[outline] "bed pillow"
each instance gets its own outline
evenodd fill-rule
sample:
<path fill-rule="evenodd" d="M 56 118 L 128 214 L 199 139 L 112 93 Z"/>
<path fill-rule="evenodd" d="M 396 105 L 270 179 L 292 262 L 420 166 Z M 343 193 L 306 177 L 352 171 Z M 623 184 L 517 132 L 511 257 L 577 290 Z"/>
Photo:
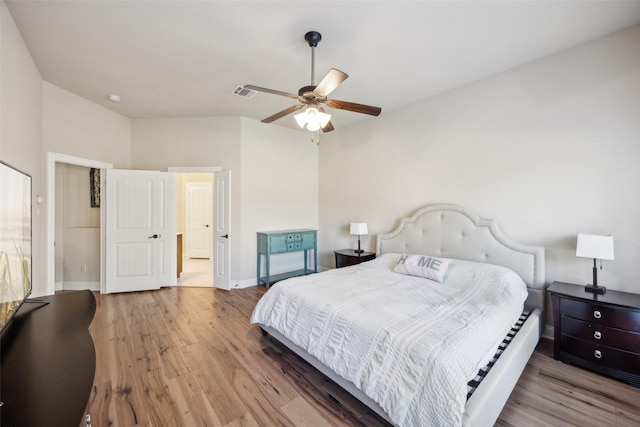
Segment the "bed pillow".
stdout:
<path fill-rule="evenodd" d="M 413 254 L 403 254 L 397 264 L 394 268 L 394 272 L 404 274 L 421 277 L 442 283 L 443 281 L 449 265 L 449 260 L 425 255 Z"/>

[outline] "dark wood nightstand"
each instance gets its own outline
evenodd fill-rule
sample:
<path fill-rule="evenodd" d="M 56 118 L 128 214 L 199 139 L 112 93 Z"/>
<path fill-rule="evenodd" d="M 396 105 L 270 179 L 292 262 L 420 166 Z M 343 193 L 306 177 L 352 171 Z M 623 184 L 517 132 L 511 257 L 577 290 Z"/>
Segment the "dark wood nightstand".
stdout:
<path fill-rule="evenodd" d="M 344 249 L 340 250 L 334 251 L 335 257 L 336 268 L 339 268 L 359 264 L 363 262 L 375 259 L 376 256 L 375 253 L 369 252 L 356 253 L 354 249 Z"/>
<path fill-rule="evenodd" d="M 636 387 L 640 387 L 640 295 L 607 289 L 606 294 L 600 295 L 584 292 L 584 286 L 559 282 L 554 282 L 548 289 L 552 301 L 554 321 L 554 358 L 563 362 L 573 364 L 606 375 L 623 380 Z"/>

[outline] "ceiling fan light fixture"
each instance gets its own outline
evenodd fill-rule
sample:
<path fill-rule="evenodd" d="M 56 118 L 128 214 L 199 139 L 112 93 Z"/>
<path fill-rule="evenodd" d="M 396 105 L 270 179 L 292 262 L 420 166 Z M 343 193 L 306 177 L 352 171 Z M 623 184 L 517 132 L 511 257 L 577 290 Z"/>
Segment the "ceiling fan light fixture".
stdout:
<path fill-rule="evenodd" d="M 252 85 L 245 85 L 242 89 L 268 93 L 294 99 L 300 102 L 260 121 L 264 123 L 271 123 L 281 118 L 298 111 L 306 110 L 298 114 L 293 115 L 299 126 L 312 132 L 312 142 L 320 141 L 316 135 L 321 131 L 326 133 L 334 130 L 333 125 L 330 121 L 331 115 L 324 112 L 323 105 L 332 108 L 375 116 L 380 114 L 382 108 L 331 99 L 327 98 L 349 75 L 339 70 L 332 68 L 328 72 L 316 86 L 315 81 L 315 49 L 321 39 L 320 33 L 316 31 L 310 31 L 305 34 L 305 39 L 311 48 L 311 84 L 300 88 L 297 94 L 280 91 Z"/>
<path fill-rule="evenodd" d="M 326 126 L 330 119 L 331 115 L 320 111 L 314 107 L 308 107 L 301 113 L 293 115 L 295 119 L 301 128 L 305 128 L 310 131 L 316 131 Z"/>

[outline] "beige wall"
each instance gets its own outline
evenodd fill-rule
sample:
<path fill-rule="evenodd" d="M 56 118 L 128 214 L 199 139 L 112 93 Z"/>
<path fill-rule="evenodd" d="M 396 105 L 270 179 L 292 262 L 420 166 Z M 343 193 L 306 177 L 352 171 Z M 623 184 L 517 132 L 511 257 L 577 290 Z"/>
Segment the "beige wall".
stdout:
<path fill-rule="evenodd" d="M 49 151 L 111 163 L 119 167 L 130 167 L 131 124 L 129 119 L 58 88 L 43 81 L 22 39 L 4 2 L 0 3 L 0 158 L 30 174 L 33 179 L 33 296 L 46 295 L 45 270 L 46 244 L 45 240 L 46 210 L 46 200 L 41 204 L 35 203 L 35 196 L 46 194 L 45 153 Z M 70 237 L 65 243 L 80 247 Z M 56 260 L 59 266 L 63 260 Z"/>
<path fill-rule="evenodd" d="M 242 121 L 242 166 L 241 177 L 243 184 L 242 192 L 239 196 L 243 210 L 241 220 L 243 231 L 241 245 L 244 260 L 242 278 L 255 281 L 256 275 L 256 232 L 274 230 L 302 228 L 318 229 L 318 146 L 310 141 L 310 132 L 265 124 L 245 117 Z M 301 253 L 278 255 L 272 258 L 272 274 L 301 268 L 304 259 Z"/>
<path fill-rule="evenodd" d="M 45 229 L 45 204 L 38 205 L 35 201 L 36 195 L 45 195 L 44 161 L 41 152 L 42 120 L 42 80 L 4 2 L 0 2 L 0 159 L 25 172 L 32 176 L 33 236 L 32 257 L 33 255 L 32 279 L 34 296 L 44 295 L 45 289 L 45 247 L 44 243 Z"/>
<path fill-rule="evenodd" d="M 137 119 L 133 121 L 132 138 L 134 142 L 132 150 L 132 167 L 136 169 L 167 171 L 168 167 L 213 167 L 218 166 L 231 171 L 231 194 L 241 194 L 241 181 L 235 174 L 241 169 L 240 148 L 240 119 L 236 117 L 215 118 L 211 117 L 192 118 L 158 119 Z M 231 204 L 232 217 L 231 224 L 231 235 L 240 235 L 239 221 L 235 219 L 241 215 L 241 208 L 238 199 L 232 197 Z M 231 278 L 235 279 L 240 276 L 242 255 L 238 245 L 232 244 L 232 255 Z"/>
<path fill-rule="evenodd" d="M 269 126 L 254 120 L 236 117 L 214 118 L 141 119 L 133 121 L 133 134 L 132 165 L 136 169 L 165 170 L 170 167 L 205 167 L 218 166 L 231 171 L 231 242 L 232 246 L 231 287 L 243 286 L 255 282 L 256 270 L 256 231 L 264 229 L 307 227 L 317 227 L 317 192 L 318 184 L 317 147 L 309 142 L 308 133 L 275 126 Z M 283 257 L 281 265 L 274 265 L 275 269 L 288 267 L 290 263 L 302 263 L 302 257 L 293 260 Z"/>
<path fill-rule="evenodd" d="M 112 164 L 117 168 L 129 168 L 131 164 L 131 120 L 123 116 L 41 80 L 43 113 L 42 122 L 42 157 L 51 152 Z M 55 281 L 56 289 L 99 289 L 100 273 L 100 249 L 99 209 L 90 207 L 89 194 L 89 168 L 56 163 L 55 210 Z"/>
<path fill-rule="evenodd" d="M 516 240 L 546 247 L 547 281 L 561 280 L 582 283 L 590 282 L 592 261 L 574 256 L 577 232 L 613 233 L 615 243 L 615 261 L 604 262 L 599 281 L 613 289 L 640 292 L 640 270 L 636 267 L 640 254 L 640 79 L 640 25 L 630 29 L 583 45 L 395 111 L 383 111 L 382 115 L 331 135 L 320 145 L 320 219 L 322 260 L 325 265 L 333 265 L 331 250 L 355 245 L 345 225 L 357 219 L 368 222 L 371 235 L 366 241 L 365 249 L 374 250 L 376 233 L 389 231 L 397 225 L 397 218 L 411 214 L 421 205 L 438 202 L 458 203 L 475 210 L 481 217 L 497 218 L 505 233 Z"/>
<path fill-rule="evenodd" d="M 126 169 L 131 167 L 131 123 L 130 119 L 46 82 L 42 82 L 43 94 L 42 98 L 43 112 L 43 150 L 111 164 L 116 168 Z"/>

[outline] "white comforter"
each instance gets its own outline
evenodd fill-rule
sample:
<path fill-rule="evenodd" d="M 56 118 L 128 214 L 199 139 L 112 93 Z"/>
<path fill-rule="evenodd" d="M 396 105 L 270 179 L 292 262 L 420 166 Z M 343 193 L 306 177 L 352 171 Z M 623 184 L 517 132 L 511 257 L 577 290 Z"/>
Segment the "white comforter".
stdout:
<path fill-rule="evenodd" d="M 452 260 L 444 284 L 392 272 L 400 254 L 386 254 L 374 260 L 354 266 L 287 280 L 276 284 L 259 300 L 250 321 L 272 327 L 314 356 L 345 379 L 353 383 L 382 407 L 397 426 L 460 426 L 466 400 L 467 383 L 486 362 L 487 353 L 491 354 L 522 311 L 527 294 L 526 285 L 514 272 L 505 268 L 487 264 Z"/>

